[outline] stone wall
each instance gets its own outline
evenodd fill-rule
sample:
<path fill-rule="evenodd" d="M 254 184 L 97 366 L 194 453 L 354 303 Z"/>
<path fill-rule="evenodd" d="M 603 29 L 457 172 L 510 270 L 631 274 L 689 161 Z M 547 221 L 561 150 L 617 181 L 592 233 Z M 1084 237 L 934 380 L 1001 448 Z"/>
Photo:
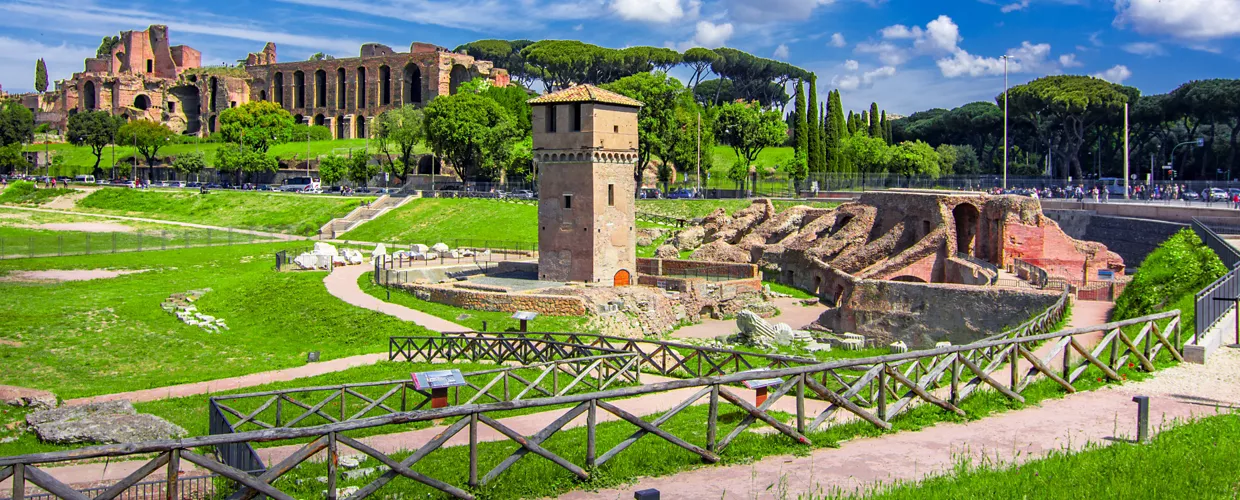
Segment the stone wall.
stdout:
<path fill-rule="evenodd" d="M 845 299 L 843 307 L 828 309 L 818 320 L 819 324 L 837 333 L 851 332 L 877 339 L 884 344 L 899 340 L 913 347 L 933 347 L 937 342 L 949 341 L 957 345 L 974 342 L 986 336 L 1017 326 L 1054 304 L 1060 295 L 1055 292 L 977 287 L 962 285 L 928 284 L 873 280 L 858 280 Z"/>
<path fill-rule="evenodd" d="M 1120 255 L 1131 269 L 1140 265 L 1146 256 L 1172 235 L 1189 226 L 1183 223 L 1100 215 L 1093 211 L 1045 209 L 1045 215 L 1056 222 L 1065 233 L 1073 238 L 1098 242 Z"/>
<path fill-rule="evenodd" d="M 587 314 L 586 302 L 579 297 L 554 295 L 500 293 L 470 290 L 445 286 L 408 284 L 403 286 L 420 299 L 433 302 L 473 310 L 500 312 L 532 311 L 541 314 L 556 316 L 583 316 Z"/>

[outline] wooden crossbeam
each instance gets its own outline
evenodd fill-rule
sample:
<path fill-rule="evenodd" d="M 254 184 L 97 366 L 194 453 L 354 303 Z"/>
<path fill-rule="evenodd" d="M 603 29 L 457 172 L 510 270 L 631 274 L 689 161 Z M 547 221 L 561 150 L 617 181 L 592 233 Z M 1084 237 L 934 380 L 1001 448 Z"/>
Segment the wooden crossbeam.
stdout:
<path fill-rule="evenodd" d="M 270 485 L 276 480 L 310 457 L 328 447 L 328 436 L 324 435 L 300 448 L 295 452 L 277 464 L 270 467 L 256 478 L 260 481 Z M 260 494 L 257 490 L 244 486 L 226 498 L 229 500 L 249 500 Z"/>
<path fill-rule="evenodd" d="M 271 485 L 261 481 L 247 472 L 235 468 L 215 461 L 206 457 L 193 453 L 184 449 L 181 453 L 182 458 L 203 468 L 258 491 L 277 500 L 294 500 L 292 497 Z"/>
<path fill-rule="evenodd" d="M 580 403 L 565 413 L 528 439 L 514 439 L 521 447 L 516 450 L 483 477 L 480 483 L 485 485 L 529 453 L 535 450 L 531 447 L 538 447 L 555 433 L 559 431 L 562 427 L 588 409 L 590 405 L 588 401 Z M 563 466 L 560 461 L 552 459 L 553 463 Z M 577 473 L 573 469 L 565 467 L 572 472 Z M 479 415 L 480 420 L 483 415 Z"/>
<path fill-rule="evenodd" d="M 327 419 L 332 422 L 338 422 L 338 420 L 321 412 L 322 408 L 335 399 L 340 396 L 341 392 L 333 392 L 323 400 L 312 407 L 308 408 L 306 412 L 303 413 L 296 418 L 286 424 L 285 427 L 292 427 L 297 423 L 313 414 L 317 414 Z M 291 403 L 306 408 L 303 404 L 290 398 L 285 398 Z"/>
<path fill-rule="evenodd" d="M 1175 359 L 1180 362 L 1184 362 L 1184 358 L 1178 350 L 1155 325 L 1152 333 L 1155 339 L 1170 352 Z M 1157 354 L 1156 350 L 1152 351 L 1151 358 L 1156 358 Z"/>
<path fill-rule="evenodd" d="M 880 419 L 861 408 L 847 398 L 830 390 L 813 379 L 807 378 L 806 385 L 821 397 L 831 402 L 833 406 L 843 408 L 874 425 L 886 430 L 891 430 L 891 424 Z M 812 432 L 823 422 L 831 409 L 829 406 L 809 427 Z M 866 379 L 864 383 L 860 383 L 852 390 L 857 390 L 870 382 Z M 871 370 L 876 374 L 883 367 L 879 366 Z"/>
<path fill-rule="evenodd" d="M 662 414 L 651 423 L 654 427 L 659 427 L 679 413 L 693 404 L 707 394 L 711 393 L 713 386 L 708 386 L 696 392 L 696 393 Z M 602 465 L 622 451 L 638 441 L 642 437 L 649 433 L 645 428 L 639 428 L 638 430 L 596 459 L 596 465 Z"/>
<path fill-rule="evenodd" d="M 1153 372 L 1155 369 L 1151 361 L 1142 354 L 1141 350 L 1134 345 L 1134 341 L 1130 340 L 1127 336 L 1120 332 L 1117 338 L 1127 346 L 1132 356 L 1136 357 L 1144 370 L 1148 372 Z M 1140 342 L 1140 335 L 1135 342 Z M 1142 330 L 1142 334 L 1144 334 L 1146 330 Z"/>
<path fill-rule="evenodd" d="M 360 418 L 368 413 L 376 407 L 384 409 L 389 413 L 397 413 L 397 411 L 382 403 L 403 389 L 403 384 L 398 384 L 378 398 L 373 400 L 350 389 L 345 388 L 345 391 L 360 399 L 369 403 L 366 407 L 349 417 L 347 420 L 352 420 Z"/>
<path fill-rule="evenodd" d="M 412 470 L 411 468 L 395 460 L 383 453 L 358 441 L 342 435 L 337 435 L 336 439 L 341 443 L 374 458 L 387 466 L 390 470 L 410 479 L 434 488 L 460 499 L 474 500 L 474 496 L 467 492 L 450 484 L 438 480 Z M 363 497 L 356 496 L 362 492 L 360 490 L 353 495 L 349 496 L 346 500 L 357 500 Z"/>
<path fill-rule="evenodd" d="M 1086 349 L 1073 338 L 1069 337 L 1069 345 L 1086 359 L 1087 363 L 1075 369 L 1067 380 L 1068 382 L 1072 382 L 1078 379 L 1081 374 L 1091 365 L 1098 367 L 1106 376 L 1112 380 L 1118 381 L 1122 379 L 1119 374 L 1107 365 L 1097 358 L 1095 354 Z"/>
<path fill-rule="evenodd" d="M 714 463 L 719 461 L 718 455 L 675 436 L 664 430 L 651 424 L 632 414 L 604 401 L 597 401 L 598 407 L 602 408 L 626 421 L 679 447 L 699 455 L 704 460 L 710 463 Z"/>
<path fill-rule="evenodd" d="M 807 382 L 812 390 L 828 400 L 831 404 L 818 415 L 808 426 L 811 431 L 815 430 L 828 418 L 840 408 L 844 407 L 854 413 L 865 411 L 858 405 L 850 400 L 855 397 L 861 399 L 857 394 L 867 386 L 879 373 L 883 369 L 883 365 L 874 365 L 850 386 L 845 384 L 848 389 L 843 394 L 838 394 L 830 390 L 824 385 L 807 376 Z M 847 407 L 837 401 L 845 401 L 856 410 Z M 828 392 L 835 398 L 827 397 Z"/>
<path fill-rule="evenodd" d="M 589 480 L 589 474 L 583 469 L 554 453 L 549 451 L 528 439 L 499 422 L 483 414 L 479 414 L 479 421 L 486 424 L 515 442 L 528 451 L 547 459 L 572 473 L 582 480 Z M 498 473 L 495 469 L 482 478 L 483 484 Z M 584 405 L 579 405 L 574 410 L 580 409 L 584 410 Z M 563 426 L 568 421 L 566 420 L 558 425 Z"/>
<path fill-rule="evenodd" d="M 256 420 L 256 417 L 275 403 L 280 398 L 278 396 L 273 396 L 255 410 L 234 424 L 233 425 L 234 429 L 240 428 L 240 426 L 246 423 L 253 423 L 265 428 L 272 428 L 273 426 L 262 421 Z"/>
<path fill-rule="evenodd" d="M 976 364 L 964 357 L 961 357 L 960 360 L 963 364 L 975 373 L 978 379 L 993 387 L 1010 398 L 1017 400 L 1024 403 L 1025 399 L 1019 394 L 1014 392 L 1003 384 L 996 381 L 991 377 Z"/>
<path fill-rule="evenodd" d="M 73 488 L 63 483 L 47 473 L 27 463 L 23 469 L 25 479 L 51 493 L 60 499 L 69 500 L 91 500 L 87 496 Z"/>
<path fill-rule="evenodd" d="M 170 453 L 166 452 L 160 454 L 123 479 L 112 485 L 95 497 L 94 500 L 110 500 L 115 498 L 119 495 L 169 462 Z M 3 474 L 0 474 L 0 482 L 4 479 Z"/>
<path fill-rule="evenodd" d="M 924 387 L 910 380 L 896 370 L 886 367 L 886 372 L 899 383 L 909 388 L 910 393 L 914 394 L 924 400 L 956 414 L 960 416 L 966 416 L 965 412 L 954 405 L 946 401 L 932 395 L 924 389 Z M 904 405 L 893 405 L 889 412 L 888 418 L 898 414 Z M 907 396 L 911 402 L 911 396 Z"/>
<path fill-rule="evenodd" d="M 794 439 L 801 444 L 812 445 L 812 441 L 792 427 L 781 422 L 769 415 L 766 410 L 754 406 L 727 389 L 720 388 L 720 396 L 737 406 L 749 414 L 742 423 L 718 444 L 716 449 L 719 453 L 749 425 L 756 420 L 761 420 L 782 433 Z M 784 384 L 774 396 L 778 398 L 797 385 L 798 381 L 795 377 L 789 380 L 790 384 Z M 768 398 L 767 403 L 772 402 L 774 398 Z M 765 402 L 763 406 L 769 407 Z"/>
<path fill-rule="evenodd" d="M 438 449 L 448 440 L 468 425 L 471 419 L 467 418 L 461 418 L 433 438 L 411 455 L 399 462 L 403 466 L 410 467 L 432 452 Z M 365 498 L 401 474 L 394 470 L 389 470 L 364 486 L 346 500 L 355 500 Z"/>
<path fill-rule="evenodd" d="M 1075 393 L 1076 389 L 1072 384 L 1065 380 L 1047 366 L 1031 352 L 1021 345 L 1017 347 L 1019 354 L 1024 357 L 1039 371 L 1063 387 L 1068 393 Z"/>

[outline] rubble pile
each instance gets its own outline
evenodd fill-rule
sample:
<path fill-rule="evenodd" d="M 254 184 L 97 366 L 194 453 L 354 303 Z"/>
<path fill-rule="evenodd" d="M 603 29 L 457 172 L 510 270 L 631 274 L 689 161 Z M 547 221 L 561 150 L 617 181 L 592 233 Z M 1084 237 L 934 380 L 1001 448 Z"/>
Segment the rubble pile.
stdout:
<path fill-rule="evenodd" d="M 164 311 L 174 315 L 185 324 L 202 328 L 207 331 L 216 332 L 229 329 L 224 319 L 203 314 L 197 310 L 195 302 L 208 292 L 213 291 L 209 288 L 206 288 L 173 294 L 160 305 Z"/>

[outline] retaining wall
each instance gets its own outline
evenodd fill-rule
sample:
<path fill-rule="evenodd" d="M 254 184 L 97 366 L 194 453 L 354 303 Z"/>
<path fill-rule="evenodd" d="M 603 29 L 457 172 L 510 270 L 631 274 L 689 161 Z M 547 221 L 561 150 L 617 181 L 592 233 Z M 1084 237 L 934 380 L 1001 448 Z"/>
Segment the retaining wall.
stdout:
<path fill-rule="evenodd" d="M 464 289 L 447 286 L 407 284 L 403 286 L 420 299 L 432 302 L 473 310 L 500 312 L 532 311 L 541 314 L 555 316 L 584 316 L 587 312 L 585 301 L 578 297 L 551 295 L 499 293 Z"/>
<path fill-rule="evenodd" d="M 1145 257 L 1175 233 L 1189 226 L 1184 223 L 1103 215 L 1086 210 L 1045 209 L 1044 214 L 1058 223 L 1065 233 L 1076 239 L 1102 243 L 1122 257 L 1127 267 L 1134 269 L 1140 266 Z"/>

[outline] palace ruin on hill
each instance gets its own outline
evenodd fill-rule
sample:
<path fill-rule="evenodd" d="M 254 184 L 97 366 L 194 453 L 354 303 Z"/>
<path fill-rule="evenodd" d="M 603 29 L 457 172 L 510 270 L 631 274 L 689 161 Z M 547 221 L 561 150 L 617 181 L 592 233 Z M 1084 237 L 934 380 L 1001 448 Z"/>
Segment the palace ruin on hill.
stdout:
<path fill-rule="evenodd" d="M 200 52 L 186 45 L 172 45 L 167 26 L 154 25 L 143 31 L 126 31 L 107 57 L 85 59 L 85 70 L 55 83 L 55 89 L 42 95 L 28 95 L 23 102 L 36 112 L 36 121 L 64 131 L 69 114 L 100 109 L 127 119 L 144 119 L 162 123 L 179 133 L 204 137 L 218 130 L 220 112 L 251 101 L 273 101 L 294 115 L 298 122 L 328 127 L 335 138 L 359 138 L 367 136 L 369 121 L 382 112 L 408 104 L 424 105 L 436 97 L 455 93 L 461 84 L 480 76 L 501 87 L 509 84 L 508 72 L 489 63 L 427 43 L 413 42 L 407 52 L 399 52 L 388 46 L 372 43 L 361 46 L 359 57 L 279 63 L 275 43 L 267 43 L 262 51 L 249 54 L 241 67 L 203 66 Z"/>

